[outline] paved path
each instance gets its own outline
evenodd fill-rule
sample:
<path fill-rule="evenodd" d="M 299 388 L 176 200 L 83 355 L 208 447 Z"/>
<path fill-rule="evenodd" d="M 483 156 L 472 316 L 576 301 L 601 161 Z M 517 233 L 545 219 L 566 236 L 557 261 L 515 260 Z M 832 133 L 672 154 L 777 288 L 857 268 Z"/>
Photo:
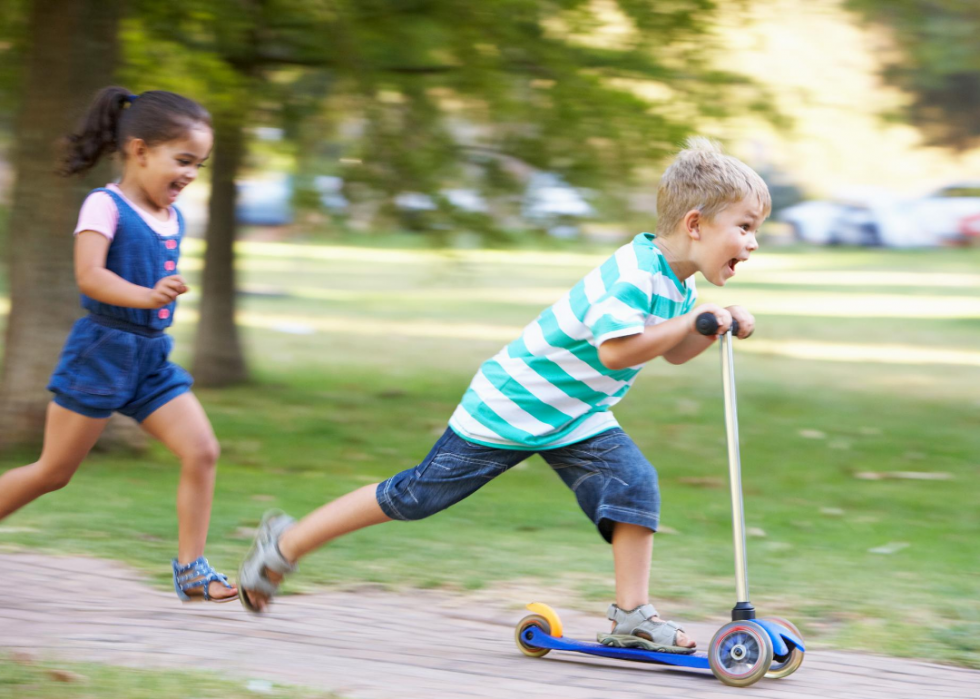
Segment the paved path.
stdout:
<path fill-rule="evenodd" d="M 88 661 L 136 667 L 207 669 L 240 679 L 258 679 L 301 684 L 333 692 L 347 699 L 448 699 L 532 697 L 592 699 L 756 697 L 844 699 L 902 699 L 907 697 L 980 698 L 980 672 L 853 653 L 811 651 L 797 674 L 782 680 L 765 680 L 747 689 L 726 688 L 708 672 L 688 671 L 554 652 L 544 659 L 525 658 L 513 645 L 513 627 L 526 611 L 431 590 L 399 595 L 380 591 L 329 592 L 278 599 L 270 615 L 254 618 L 237 605 L 180 605 L 172 594 L 150 588 L 122 564 L 90 558 L 0 554 L 0 652 L 21 652 L 45 658 Z M 592 638 L 600 619 L 559 609 L 568 637 Z M 688 625 L 702 648 L 715 630 L 711 625 Z"/>

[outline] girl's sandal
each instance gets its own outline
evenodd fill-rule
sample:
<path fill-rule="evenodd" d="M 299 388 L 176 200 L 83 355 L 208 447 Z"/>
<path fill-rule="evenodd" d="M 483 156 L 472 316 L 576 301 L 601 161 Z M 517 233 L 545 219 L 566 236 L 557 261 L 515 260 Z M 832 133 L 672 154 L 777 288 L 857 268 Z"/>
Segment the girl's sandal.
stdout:
<path fill-rule="evenodd" d="M 264 516 L 255 537 L 252 547 L 240 567 L 238 580 L 239 598 L 243 606 L 251 612 L 257 613 L 261 611 L 249 598 L 248 593 L 257 592 L 270 600 L 276 595 L 281 581 L 273 581 L 268 578 L 267 570 L 283 575 L 294 572 L 297 567 L 285 559 L 278 547 L 279 537 L 295 523 L 294 519 L 279 511 L 271 511 Z"/>
<path fill-rule="evenodd" d="M 181 565 L 176 558 L 172 560 L 174 586 L 178 596 L 183 602 L 204 601 L 220 603 L 232 601 L 237 598 L 233 596 L 225 598 L 212 598 L 209 591 L 211 582 L 218 582 L 228 589 L 235 589 L 228 582 L 227 576 L 216 572 L 211 566 L 205 557 L 202 556 L 186 565 Z M 188 591 L 195 590 L 201 588 L 201 594 L 189 595 Z"/>

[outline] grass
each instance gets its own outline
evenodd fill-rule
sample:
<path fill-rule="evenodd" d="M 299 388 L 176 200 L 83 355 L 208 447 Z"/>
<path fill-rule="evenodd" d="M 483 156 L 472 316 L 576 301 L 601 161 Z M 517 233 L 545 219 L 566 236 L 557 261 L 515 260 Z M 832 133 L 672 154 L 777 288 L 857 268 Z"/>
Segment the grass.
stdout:
<path fill-rule="evenodd" d="M 726 289 L 701 284 L 702 299 L 759 309 L 757 336 L 737 347 L 738 399 L 752 601 L 761 612 L 790 617 L 816 645 L 854 648 L 980 667 L 980 580 L 975 547 L 980 529 L 980 402 L 975 391 L 980 371 L 980 250 L 884 251 L 780 248 L 759 254 Z M 198 391 L 224 447 L 208 555 L 222 570 L 235 570 L 262 511 L 273 506 L 302 515 L 326 501 L 419 462 L 441 431 L 474 371 L 549 303 L 604 257 L 596 253 L 408 250 L 248 244 L 240 250 L 242 323 L 255 383 L 233 389 Z M 307 558 L 286 590 L 369 583 L 463 591 L 529 582 L 554 589 L 552 602 L 600 611 L 613 595 L 611 555 L 561 483 L 536 456 L 454 508 L 421 523 L 392 524 L 356 533 Z M 734 600 L 727 470 L 717 354 L 713 351 L 683 367 L 652 361 L 615 415 L 660 471 L 665 532 L 655 540 L 653 599 L 673 618 L 720 618 Z M 67 489 L 41 499 L 0 524 L 2 547 L 124 559 L 166 587 L 175 543 L 174 493 L 178 471 L 171 456 L 155 445 L 145 457 L 93 454 Z M 195 300 L 192 295 L 178 314 L 176 359 L 187 361 Z M 940 473 L 945 480 L 865 479 L 865 472 Z M 27 451 L 1 457 L 0 470 L 34 459 Z M 198 250 L 193 250 L 182 271 L 196 275 Z M 805 343 L 810 359 L 794 358 L 794 343 Z M 922 351 L 956 349 L 945 359 Z"/>
<path fill-rule="evenodd" d="M 164 670 L 130 669 L 92 664 L 40 662 L 0 656 L 0 699 L 140 699 L 156 699 L 167 696 L 191 696 L 203 699 L 328 699 L 336 695 L 315 692 L 292 686 L 277 685 L 265 680 L 252 680 L 247 682 L 231 681 L 210 673 Z"/>

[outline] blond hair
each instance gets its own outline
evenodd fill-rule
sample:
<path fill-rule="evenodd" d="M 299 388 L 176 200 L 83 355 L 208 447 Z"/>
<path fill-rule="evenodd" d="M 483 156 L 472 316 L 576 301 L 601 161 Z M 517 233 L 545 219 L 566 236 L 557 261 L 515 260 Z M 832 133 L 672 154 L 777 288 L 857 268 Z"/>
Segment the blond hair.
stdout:
<path fill-rule="evenodd" d="M 664 237 L 674 232 L 689 211 L 698 210 L 704 217 L 711 219 L 728 206 L 754 195 L 762 205 L 765 219 L 771 211 L 771 198 L 766 184 L 758 174 L 738 159 L 723 153 L 720 144 L 705 137 L 691 137 L 662 176 L 658 190 L 656 232 Z"/>

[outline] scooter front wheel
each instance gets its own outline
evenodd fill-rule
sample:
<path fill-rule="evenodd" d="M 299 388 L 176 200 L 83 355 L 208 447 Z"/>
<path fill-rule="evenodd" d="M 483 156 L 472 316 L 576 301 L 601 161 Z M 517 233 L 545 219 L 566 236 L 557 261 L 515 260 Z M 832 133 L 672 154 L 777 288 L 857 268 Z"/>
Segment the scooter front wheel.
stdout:
<path fill-rule="evenodd" d="M 794 673 L 802 664 L 804 657 L 804 652 L 794 647 L 787 659 L 781 662 L 774 659 L 765 677 L 769 679 L 782 679 Z M 792 622 L 780 617 L 765 617 L 765 620 L 778 624 L 786 628 L 802 640 L 803 636 Z"/>
<path fill-rule="evenodd" d="M 720 681 L 728 685 L 741 687 L 753 684 L 767 674 L 773 659 L 773 649 L 771 640 L 763 628 L 751 621 L 736 621 L 723 626 L 714 636 L 709 647 L 708 658 L 711 670 Z"/>
<path fill-rule="evenodd" d="M 521 652 L 530 657 L 542 657 L 550 652 L 551 649 L 545 648 L 539 648 L 528 644 L 525 635 L 531 627 L 535 627 L 539 628 L 547 634 L 551 636 L 551 626 L 547 620 L 541 615 L 533 614 L 525 617 L 519 622 L 515 630 L 515 640 L 517 645 Z"/>

